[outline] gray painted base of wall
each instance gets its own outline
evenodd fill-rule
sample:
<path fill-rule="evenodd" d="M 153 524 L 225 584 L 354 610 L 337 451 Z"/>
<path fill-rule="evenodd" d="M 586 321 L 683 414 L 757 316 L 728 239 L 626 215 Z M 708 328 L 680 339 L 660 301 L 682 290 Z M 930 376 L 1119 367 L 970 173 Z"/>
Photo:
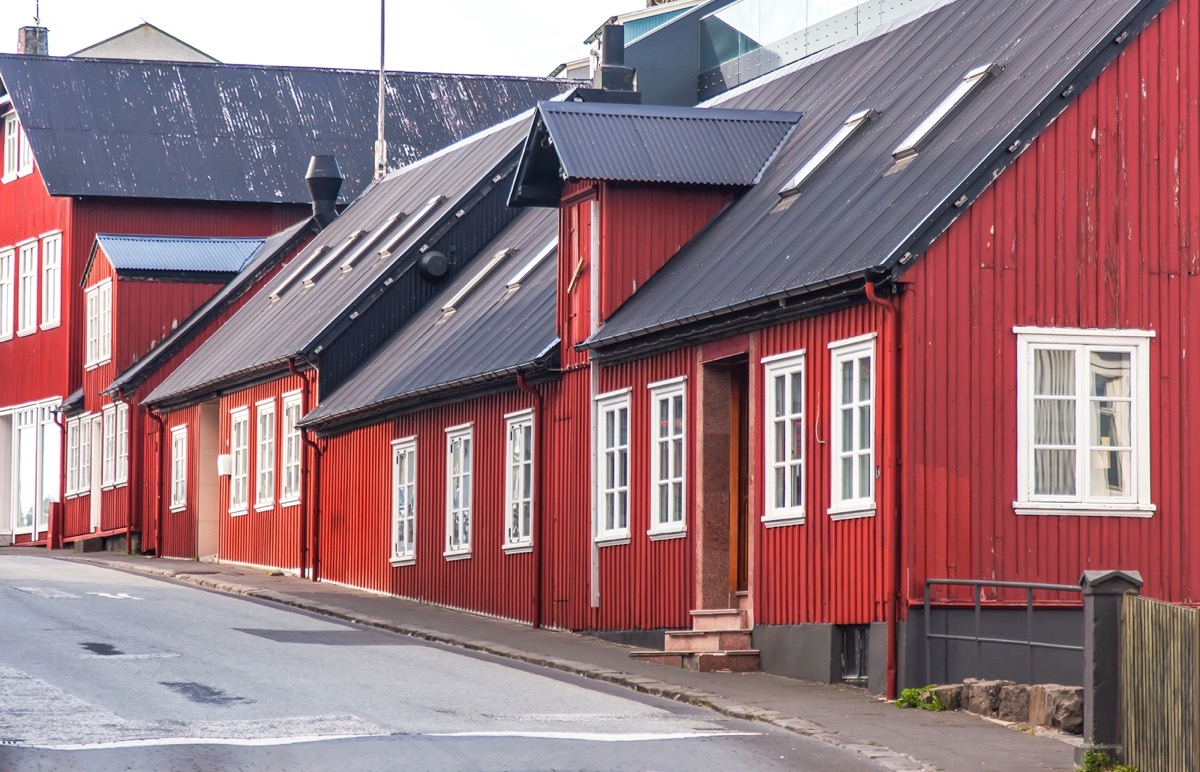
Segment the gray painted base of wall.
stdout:
<path fill-rule="evenodd" d="M 666 629 L 650 630 L 600 631 L 597 630 L 583 631 L 588 635 L 607 641 L 641 649 L 662 651 L 664 647 Z"/>
<path fill-rule="evenodd" d="M 756 625 L 752 634 L 753 647 L 760 651 L 760 669 L 764 672 L 821 683 L 841 683 L 842 663 L 843 627 L 830 624 L 801 624 L 797 625 Z M 867 690 L 873 693 L 883 693 L 886 688 L 886 624 L 876 623 L 869 626 L 867 650 Z"/>

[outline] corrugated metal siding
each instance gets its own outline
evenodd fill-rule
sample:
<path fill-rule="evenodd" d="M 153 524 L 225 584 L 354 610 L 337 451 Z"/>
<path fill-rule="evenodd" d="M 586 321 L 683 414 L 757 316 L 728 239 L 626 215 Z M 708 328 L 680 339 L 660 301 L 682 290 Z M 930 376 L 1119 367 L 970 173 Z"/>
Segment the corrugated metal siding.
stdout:
<path fill-rule="evenodd" d="M 299 569 L 301 506 L 279 507 L 278 494 L 281 478 L 281 398 L 283 394 L 302 389 L 303 381 L 299 376 L 287 376 L 222 396 L 220 402 L 218 454 L 230 453 L 230 410 L 246 407 L 249 414 L 248 513 L 232 517 L 229 513 L 230 476 L 220 477 L 218 498 L 219 528 L 219 556 L 221 560 L 293 570 Z M 276 421 L 274 507 L 256 512 L 254 503 L 256 482 L 258 430 L 255 409 L 256 403 L 268 399 L 275 399 Z M 322 470 L 323 484 L 329 480 L 329 472 Z"/>
<path fill-rule="evenodd" d="M 191 406 L 162 415 L 165 423 L 162 452 L 166 454 L 161 467 L 164 480 L 158 481 L 157 454 L 145 456 L 155 466 L 146 470 L 148 478 L 163 486 L 161 508 L 158 514 L 161 527 L 162 557 L 197 558 L 197 536 L 198 512 L 197 488 L 193 481 L 198 481 L 200 422 L 200 406 Z M 188 488 L 186 506 L 183 510 L 175 512 L 170 511 L 171 447 L 171 428 L 182 425 L 187 427 Z"/>
<path fill-rule="evenodd" d="M 831 500 L 829 441 L 833 428 L 831 394 L 831 357 L 827 344 L 883 329 L 880 309 L 864 305 L 759 331 L 751 336 L 751 433 L 750 460 L 755 534 L 754 583 L 756 624 L 828 623 L 849 624 L 883 620 L 882 602 L 885 591 L 885 506 L 878 478 L 876 484 L 877 514 L 871 517 L 834 522 L 827 513 Z M 805 350 L 806 414 L 805 524 L 766 528 L 760 520 L 765 509 L 763 409 L 763 357 L 800 350 Z M 879 419 L 882 399 L 886 397 L 882 380 L 876 377 L 876 463 L 880 461 L 883 434 Z M 883 354 L 876 346 L 876 372 Z"/>
<path fill-rule="evenodd" d="M 1190 349 L 1200 313 L 1200 71 L 1200 0 L 1179 0 L 1168 7 L 937 243 L 908 274 L 913 289 L 903 297 L 906 367 L 909 374 L 903 500 L 912 532 L 905 536 L 908 599 L 919 599 L 924 578 L 945 577 L 1075 583 L 1084 569 L 1126 568 L 1142 571 L 1145 595 L 1180 602 L 1200 602 L 1195 560 L 1198 532 L 1191 518 L 1197 491 L 1190 465 L 1196 434 L 1189 398 L 1200 388 L 1200 365 Z M 1150 343 L 1151 491 L 1157 510 L 1150 519 L 1015 515 L 1011 504 L 1016 495 L 1016 325 L 1154 329 L 1158 336 Z"/>
<path fill-rule="evenodd" d="M 135 281 L 122 279 L 118 281 L 114 297 L 114 350 L 115 372 L 119 373 L 131 366 L 150 349 L 160 343 L 177 326 L 221 288 L 221 284 L 150 281 Z M 112 375 L 100 388 L 106 388 L 116 375 Z"/>
<path fill-rule="evenodd" d="M 64 499 L 64 521 L 63 536 L 68 537 L 90 533 L 90 499 L 86 496 L 72 496 Z"/>
<path fill-rule="evenodd" d="M 596 196 L 575 200 L 581 196 L 586 196 L 597 187 L 594 183 L 568 183 L 563 186 L 559 220 L 557 328 L 561 337 L 560 349 L 561 363 L 564 368 L 583 365 L 588 361 L 587 353 L 575 351 L 574 346 L 590 337 L 591 236 L 591 208 L 597 201 Z"/>
<path fill-rule="evenodd" d="M 602 249 L 600 300 L 601 319 L 606 319 L 720 211 L 733 197 L 731 191 L 660 186 L 642 187 L 605 183 L 600 185 L 600 213 Z"/>

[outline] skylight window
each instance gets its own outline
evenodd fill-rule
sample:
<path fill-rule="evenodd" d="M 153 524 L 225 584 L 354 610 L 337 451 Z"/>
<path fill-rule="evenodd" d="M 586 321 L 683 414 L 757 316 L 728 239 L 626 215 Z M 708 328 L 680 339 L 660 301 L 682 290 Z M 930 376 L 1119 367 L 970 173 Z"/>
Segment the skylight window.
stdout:
<path fill-rule="evenodd" d="M 954 89 L 923 122 L 912 131 L 893 152 L 893 156 L 898 162 L 916 155 L 927 138 L 973 93 L 987 80 L 1000 72 L 1001 68 L 993 62 L 970 70 Z"/>
<path fill-rule="evenodd" d="M 524 279 L 544 261 L 548 255 L 556 249 L 558 242 L 557 238 L 554 238 L 528 262 L 507 282 L 506 287 L 507 291 L 513 291 L 519 288 Z"/>
<path fill-rule="evenodd" d="M 362 238 L 368 231 L 364 229 L 353 233 L 318 262 L 302 279 L 302 286 L 309 287 L 314 285 L 317 277 L 347 249 Z"/>
<path fill-rule="evenodd" d="M 498 252 L 440 309 L 444 317 L 454 313 L 459 303 L 498 265 L 507 257 L 515 251 L 511 248 L 507 248 Z"/>
<path fill-rule="evenodd" d="M 812 158 L 799 169 L 795 175 L 784 187 L 780 192 L 781 195 L 788 195 L 797 192 L 807 179 L 819 169 L 861 129 L 878 115 L 876 111 L 869 109 L 864 109 L 851 115 L 838 130 L 817 152 Z"/>
<path fill-rule="evenodd" d="M 402 226 L 397 232 L 379 252 L 380 259 L 390 256 L 395 248 L 407 237 L 414 227 L 418 224 L 439 204 L 445 200 L 445 196 L 439 195 L 428 200 L 424 207 L 413 216 L 405 220 Z"/>
<path fill-rule="evenodd" d="M 272 301 L 279 299 L 285 289 L 293 283 L 306 269 L 312 262 L 326 253 L 329 249 L 328 245 L 324 245 L 315 250 L 307 257 L 299 261 L 295 269 L 284 279 L 279 284 L 269 296 Z"/>

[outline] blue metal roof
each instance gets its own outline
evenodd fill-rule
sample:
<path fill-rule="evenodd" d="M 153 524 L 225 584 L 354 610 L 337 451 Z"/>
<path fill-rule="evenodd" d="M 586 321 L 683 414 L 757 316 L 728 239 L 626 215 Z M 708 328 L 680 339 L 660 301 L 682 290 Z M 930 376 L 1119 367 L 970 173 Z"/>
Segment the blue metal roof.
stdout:
<path fill-rule="evenodd" d="M 97 234 L 96 241 L 118 275 L 144 273 L 226 273 L 235 274 L 241 271 L 264 242 L 263 238 L 217 238 Z"/>

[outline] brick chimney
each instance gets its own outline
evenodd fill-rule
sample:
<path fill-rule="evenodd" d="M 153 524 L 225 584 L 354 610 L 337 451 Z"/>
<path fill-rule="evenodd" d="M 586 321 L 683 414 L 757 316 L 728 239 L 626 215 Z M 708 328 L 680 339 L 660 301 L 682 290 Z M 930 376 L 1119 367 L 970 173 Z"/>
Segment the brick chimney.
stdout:
<path fill-rule="evenodd" d="M 17 52 L 19 54 L 43 56 L 48 56 L 48 28 L 40 26 L 25 26 L 19 29 Z"/>

